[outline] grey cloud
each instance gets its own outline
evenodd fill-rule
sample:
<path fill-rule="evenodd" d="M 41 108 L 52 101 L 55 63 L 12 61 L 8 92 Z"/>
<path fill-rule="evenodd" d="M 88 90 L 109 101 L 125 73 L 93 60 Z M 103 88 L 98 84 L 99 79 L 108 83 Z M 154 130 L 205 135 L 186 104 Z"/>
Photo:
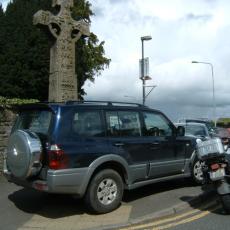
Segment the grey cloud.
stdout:
<path fill-rule="evenodd" d="M 142 16 L 139 11 L 132 10 L 128 10 L 125 15 L 123 14 L 117 14 L 117 17 L 113 18 L 111 22 L 115 23 L 124 24 L 136 24 L 138 25 L 147 23 L 152 24 L 156 24 L 159 20 L 159 18 L 154 16 Z"/>
<path fill-rule="evenodd" d="M 104 11 L 102 7 L 94 7 L 93 10 L 94 15 L 97 17 L 104 17 L 105 16 Z"/>
<path fill-rule="evenodd" d="M 128 0 L 109 0 L 110 4 L 118 4 L 122 2 L 128 2 Z"/>
<path fill-rule="evenodd" d="M 188 14 L 185 16 L 186 21 L 187 20 L 197 20 L 206 22 L 207 21 L 211 20 L 213 17 L 211 14 L 200 15 L 196 15 L 192 13 Z"/>
<path fill-rule="evenodd" d="M 218 2 L 217 0 L 202 0 L 208 4 L 212 4 Z"/>
<path fill-rule="evenodd" d="M 105 17 L 107 19 L 106 20 L 110 19 L 110 23 L 125 24 L 143 24 L 147 22 L 150 23 L 154 24 L 160 19 L 154 16 L 143 16 L 139 10 L 134 8 L 130 8 L 129 5 L 130 0 L 108 0 L 110 1 L 105 1 L 100 5 L 92 4 L 93 8 L 93 11 L 96 17 L 100 17 L 101 18 Z M 112 9 L 112 17 L 109 17 L 110 13 L 108 9 Z"/>

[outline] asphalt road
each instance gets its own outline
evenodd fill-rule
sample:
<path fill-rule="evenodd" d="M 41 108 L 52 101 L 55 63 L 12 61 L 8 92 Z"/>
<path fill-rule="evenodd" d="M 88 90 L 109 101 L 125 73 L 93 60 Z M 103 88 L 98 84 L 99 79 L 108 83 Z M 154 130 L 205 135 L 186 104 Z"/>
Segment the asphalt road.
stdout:
<path fill-rule="evenodd" d="M 171 227 L 167 229 L 174 230 L 185 230 L 183 229 L 190 230 L 195 230 L 193 229 L 200 230 L 205 230 L 203 229 L 212 230 L 230 230 L 230 225 L 229 227 L 230 222 L 229 220 L 230 216 L 226 214 L 221 206 L 216 206 L 216 208 L 210 210 L 206 210 L 196 214 L 194 218 L 190 218 L 187 223 L 180 224 L 174 227 Z"/>
<path fill-rule="evenodd" d="M 204 192 L 200 186 L 196 186 L 188 180 L 177 180 L 169 182 L 159 183 L 134 190 L 125 192 L 122 205 L 116 210 L 110 213 L 102 215 L 94 215 L 89 213 L 82 200 L 76 199 L 74 197 L 65 195 L 55 195 L 47 194 L 28 189 L 23 188 L 7 182 L 3 177 L 0 177 L 0 230 L 11 230 L 20 229 L 18 230 L 41 229 L 49 230 L 70 229 L 110 229 L 115 226 L 119 226 L 140 221 L 167 214 L 171 214 L 184 207 L 190 207 L 190 201 Z"/>
<path fill-rule="evenodd" d="M 203 229 L 212 230 L 229 230 L 229 215 L 226 214 L 221 205 L 217 197 L 211 201 L 207 202 L 206 204 L 202 204 L 200 207 L 191 209 L 183 210 L 182 212 L 172 215 L 166 216 L 162 218 L 155 219 L 150 221 L 122 228 L 119 230 L 166 230 L 164 229 L 173 230 L 205 230 Z"/>

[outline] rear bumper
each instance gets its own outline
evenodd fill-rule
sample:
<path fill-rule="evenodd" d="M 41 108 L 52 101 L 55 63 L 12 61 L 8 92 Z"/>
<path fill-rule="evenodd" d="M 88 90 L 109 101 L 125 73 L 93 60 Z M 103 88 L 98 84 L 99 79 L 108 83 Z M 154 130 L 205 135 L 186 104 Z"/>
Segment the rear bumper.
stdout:
<path fill-rule="evenodd" d="M 87 178 L 88 172 L 88 168 L 81 168 L 77 169 L 57 170 L 48 170 L 47 175 L 47 179 L 48 189 L 50 192 L 61 193 L 67 193 L 79 195 L 80 197 L 84 195 L 86 187 L 88 183 L 88 176 Z"/>
<path fill-rule="evenodd" d="M 7 179 L 8 181 L 24 187 L 28 187 L 33 188 L 37 190 L 46 192 L 51 193 L 70 194 L 74 194 L 80 197 L 84 195 L 88 182 L 87 171 L 88 173 L 88 168 L 71 169 L 61 170 L 49 170 L 47 171 L 47 175 L 45 180 L 38 179 L 32 180 L 34 179 L 22 179 L 14 177 L 7 169 L 5 164 L 4 166 L 4 175 Z"/>

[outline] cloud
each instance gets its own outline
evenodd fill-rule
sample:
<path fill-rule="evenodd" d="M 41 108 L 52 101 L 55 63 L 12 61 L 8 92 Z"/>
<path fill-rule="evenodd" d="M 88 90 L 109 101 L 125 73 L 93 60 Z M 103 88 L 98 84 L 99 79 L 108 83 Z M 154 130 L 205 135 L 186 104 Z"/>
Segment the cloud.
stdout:
<path fill-rule="evenodd" d="M 188 13 L 190 14 L 187 14 L 185 18 L 188 20 L 197 20 L 206 22 L 207 21 L 211 20 L 213 17 L 212 15 L 207 15 L 209 14 L 203 15 L 195 15 L 192 13 Z"/>
<path fill-rule="evenodd" d="M 217 117 L 230 117 L 230 95 L 229 90 L 230 86 L 229 79 L 230 67 L 229 63 L 230 57 L 230 0 L 142 0 L 89 0 L 92 5 L 92 9 L 95 14 L 92 18 L 91 29 L 100 39 L 105 41 L 105 48 L 106 56 L 112 59 L 110 67 L 103 72 L 102 76 L 96 77 L 95 84 L 88 82 L 84 86 L 87 93 L 86 99 L 142 102 L 142 82 L 139 78 L 139 60 L 141 56 L 141 36 L 152 35 L 152 40 L 144 42 L 145 57 L 149 57 L 151 81 L 147 81 L 147 85 L 158 85 L 148 97 L 146 101 L 147 105 L 161 110 L 174 120 L 183 117 L 213 117 L 212 78 L 210 65 L 192 64 L 191 60 L 211 62 L 214 66 L 215 92 L 217 111 Z M 7 1 L 2 1 L 4 5 Z"/>
<path fill-rule="evenodd" d="M 178 117 L 213 117 L 212 81 L 210 65 L 192 64 L 192 60 L 211 62 L 214 66 L 215 88 L 217 111 L 217 116 L 230 116 L 229 86 L 228 82 L 230 69 L 228 62 L 230 58 L 230 47 L 229 43 L 230 33 L 230 2 L 226 0 L 197 0 L 193 1 L 185 0 L 142 0 L 111 1 L 101 0 L 91 0 L 93 7 L 100 6 L 102 14 L 92 19 L 92 29 L 99 38 L 105 41 L 105 47 L 106 55 L 112 59 L 110 68 L 97 78 L 94 85 L 86 83 L 87 98 L 94 99 L 132 101 L 142 102 L 142 83 L 139 78 L 139 60 L 141 56 L 141 44 L 140 37 L 144 35 L 151 35 L 153 40 L 144 42 L 145 55 L 150 61 L 150 75 L 153 80 L 146 83 L 150 85 L 158 85 L 148 97 L 146 101 L 147 105 L 166 111 L 167 115 L 176 121 Z"/>

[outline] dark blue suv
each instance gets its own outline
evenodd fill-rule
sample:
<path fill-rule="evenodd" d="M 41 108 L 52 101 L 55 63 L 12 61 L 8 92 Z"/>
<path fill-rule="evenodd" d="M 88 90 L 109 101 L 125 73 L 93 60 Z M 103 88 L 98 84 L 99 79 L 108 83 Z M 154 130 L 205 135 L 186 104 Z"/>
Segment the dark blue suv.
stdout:
<path fill-rule="evenodd" d="M 20 185 L 32 187 L 38 190 L 53 193 L 61 193 L 74 194 L 84 198 L 89 208 L 98 213 L 105 213 L 113 210 L 118 207 L 122 199 L 124 188 L 128 190 L 159 181 L 192 176 L 197 181 L 196 174 L 193 167 L 197 160 L 195 152 L 196 140 L 191 137 L 184 137 L 184 127 L 176 128 L 170 120 L 161 112 L 138 104 L 132 104 L 113 102 L 100 102 L 86 101 L 76 102 L 71 101 L 64 103 L 42 103 L 25 105 L 20 107 L 18 116 L 9 139 L 6 155 L 4 172 L 8 180 Z"/>

